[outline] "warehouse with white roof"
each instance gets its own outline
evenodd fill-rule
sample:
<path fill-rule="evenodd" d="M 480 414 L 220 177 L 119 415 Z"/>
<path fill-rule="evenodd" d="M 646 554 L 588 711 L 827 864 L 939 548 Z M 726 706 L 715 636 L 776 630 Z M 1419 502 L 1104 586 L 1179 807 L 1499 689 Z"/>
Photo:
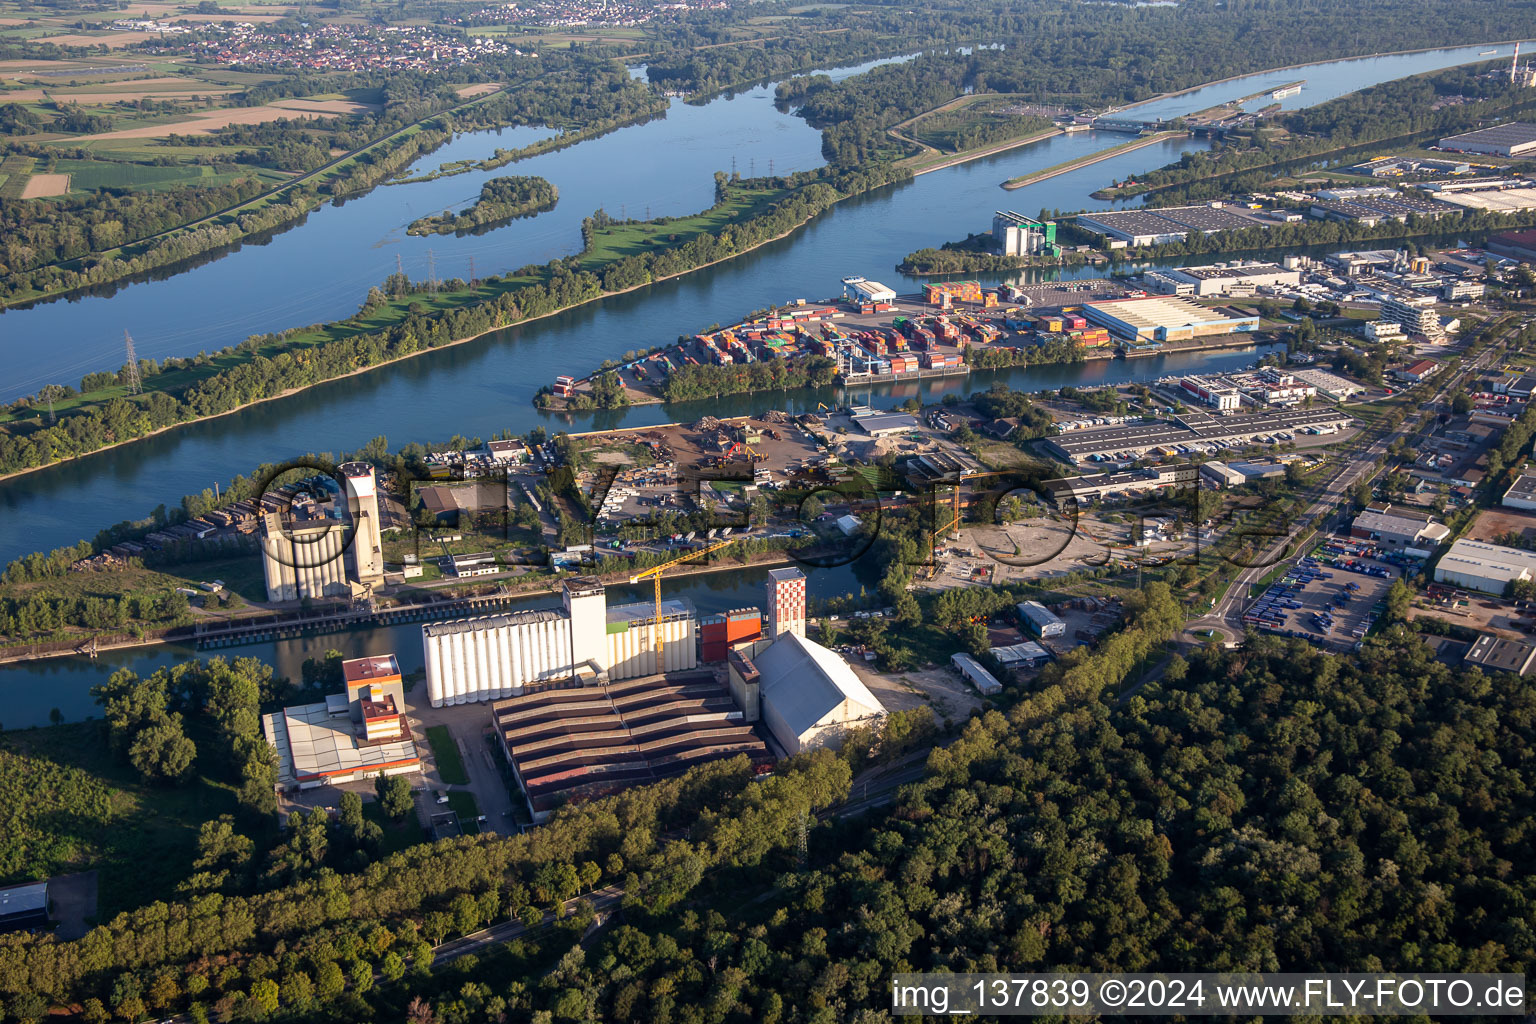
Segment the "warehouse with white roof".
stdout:
<path fill-rule="evenodd" d="M 878 723 L 885 715 L 883 706 L 842 657 L 827 648 L 794 633 L 788 633 L 776 640 L 753 645 L 749 657 L 762 721 L 784 752 L 791 754 L 820 747 L 837 748 L 850 728 Z M 741 701 L 747 705 L 747 719 L 753 720 L 750 693 Z"/>
<path fill-rule="evenodd" d="M 1490 594 L 1501 595 L 1511 581 L 1536 579 L 1536 552 L 1530 552 L 1472 540 L 1462 539 L 1455 542 L 1441 559 L 1435 571 L 1436 582 Z"/>

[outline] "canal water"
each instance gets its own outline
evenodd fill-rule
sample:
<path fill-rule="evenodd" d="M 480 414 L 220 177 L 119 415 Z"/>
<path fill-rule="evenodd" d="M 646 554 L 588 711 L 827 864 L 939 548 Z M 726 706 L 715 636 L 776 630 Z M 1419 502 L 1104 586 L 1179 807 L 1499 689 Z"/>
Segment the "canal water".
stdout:
<path fill-rule="evenodd" d="M 801 392 L 571 416 L 541 413 L 530 405 L 536 390 L 559 373 L 586 371 L 603 359 L 671 340 L 777 301 L 833 296 L 843 275 L 864 274 L 910 292 L 918 284 L 891 269 L 904 253 L 988 227 L 992 210 L 1004 206 L 1027 212 L 1103 207 L 1089 195 L 1106 182 L 1163 165 L 1206 142 L 1189 139 L 1167 141 L 1007 194 L 999 182 L 1124 142 L 1126 135 L 1089 132 L 1065 136 L 930 174 L 847 201 L 788 238 L 710 269 L 110 451 L 0 483 L 0 563 L 28 552 L 70 544 L 119 519 L 135 517 L 267 461 L 353 449 L 382 433 L 392 445 L 531 429 L 603 429 L 781 408 L 802 412 L 841 394 Z M 696 105 L 673 103 L 666 117 L 497 171 L 380 188 L 359 199 L 315 212 L 303 225 L 167 280 L 132 285 L 113 297 L 51 303 L 0 314 L 0 352 L 10 369 L 0 389 L 21 377 L 36 382 L 9 393 L 121 363 L 114 346 L 124 327 L 133 331 L 140 355 L 185 355 L 238 341 L 249 333 L 328 319 L 351 311 L 368 287 L 393 270 L 397 252 L 411 274 L 424 277 L 430 248 L 440 277 L 468 276 L 471 255 L 482 275 L 577 250 L 580 218 L 600 206 L 619 216 L 690 213 L 709 204 L 714 170 L 782 172 L 820 165 L 819 134 L 773 105 L 771 86 L 759 86 Z M 1393 78 L 1482 59 L 1486 44 L 1402 56 L 1365 58 L 1241 78 L 1133 109 L 1134 117 L 1171 116 L 1304 78 L 1309 85 L 1286 105 L 1306 105 Z M 903 382 L 858 389 L 855 397 L 881 403 L 975 390 L 998 379 L 1025 390 L 1139 380 L 1198 370 L 1216 372 L 1252 363 L 1258 353 L 1250 349 L 1007 370 L 928 382 Z M 557 209 L 480 237 L 413 239 L 403 233 L 410 219 L 467 201 L 495 173 L 542 174 L 562 191 Z M 0 724 L 43 720 L 55 705 L 72 717 L 83 712 L 82 693 L 115 666 L 153 666 L 189 653 L 165 648 L 84 662 L 65 661 L 0 670 Z M 420 161 L 416 172 L 538 138 L 536 128 L 468 134 Z M 248 648 L 295 674 L 305 643 Z M 751 584 L 727 587 L 728 603 L 757 603 Z M 812 589 L 847 587 L 817 570 Z M 1092 275 L 1082 268 L 1055 276 Z"/>

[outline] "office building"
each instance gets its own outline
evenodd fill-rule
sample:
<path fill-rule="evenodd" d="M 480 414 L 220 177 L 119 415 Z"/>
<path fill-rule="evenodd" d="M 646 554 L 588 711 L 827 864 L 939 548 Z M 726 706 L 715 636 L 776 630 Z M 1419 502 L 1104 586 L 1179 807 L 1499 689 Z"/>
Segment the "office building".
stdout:
<path fill-rule="evenodd" d="M 1401 325 L 1406 333 L 1412 336 L 1420 336 L 1430 340 L 1437 340 L 1444 337 L 1445 329 L 1435 308 L 1437 300 L 1433 295 L 1393 292 L 1382 297 L 1380 320 L 1390 322 L 1395 322 Z"/>
<path fill-rule="evenodd" d="M 1256 330 L 1259 317 L 1231 313 L 1207 308 L 1187 299 L 1176 296 L 1155 297 L 1092 301 L 1083 304 L 1084 315 L 1090 322 L 1106 328 L 1116 336 L 1138 342 L 1156 342 L 1185 341 L 1203 337 Z"/>
<path fill-rule="evenodd" d="M 806 633 L 806 576 L 800 569 L 792 567 L 771 569 L 765 583 L 767 615 L 767 627 L 764 632 L 765 639 L 775 639 L 791 633 L 804 637 Z"/>
<path fill-rule="evenodd" d="M 1379 319 L 1365 322 L 1362 329 L 1362 333 L 1367 340 L 1379 342 L 1388 341 L 1403 341 L 1406 337 L 1406 332 L 1402 324 L 1394 320 Z"/>
<path fill-rule="evenodd" d="M 1039 221 L 1011 211 L 996 211 L 992 223 L 992 235 L 1002 254 L 1008 256 L 1022 256 L 1039 254 L 1054 255 L 1060 252 L 1056 242 L 1056 224 L 1051 221 Z"/>
<path fill-rule="evenodd" d="M 397 707 L 404 708 L 404 691 L 403 680 L 397 659 L 393 654 L 387 654 L 344 660 L 341 664 L 344 686 L 344 695 L 351 719 L 355 722 L 363 721 L 362 703 L 378 693 L 383 693 L 391 697 Z"/>
<path fill-rule="evenodd" d="M 1510 157 L 1536 152 L 1536 124 L 1510 122 L 1440 139 L 1438 143 L 1439 149 L 1455 152 Z"/>
<path fill-rule="evenodd" d="M 1511 581 L 1536 579 L 1536 552 L 1529 552 L 1473 540 L 1459 539 L 1440 560 L 1435 570 L 1435 582 L 1501 596 Z"/>
<path fill-rule="evenodd" d="M 575 577 L 564 582 L 561 608 L 522 611 L 425 624 L 422 628 L 429 698 L 433 707 L 500 699 L 551 686 L 583 685 L 691 669 L 698 665 L 693 611 L 684 601 L 663 600 L 659 620 L 652 602 L 608 607 L 602 582 L 590 577 Z M 664 664 L 658 669 L 655 650 L 658 633 L 663 643 Z"/>

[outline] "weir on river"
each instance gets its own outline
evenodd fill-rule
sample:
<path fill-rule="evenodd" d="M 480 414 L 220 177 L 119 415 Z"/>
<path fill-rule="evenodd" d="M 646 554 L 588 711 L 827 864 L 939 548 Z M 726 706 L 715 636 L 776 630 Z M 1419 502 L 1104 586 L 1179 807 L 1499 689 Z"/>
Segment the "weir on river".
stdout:
<path fill-rule="evenodd" d="M 0 483 L 0 561 L 92 537 L 101 528 L 268 463 L 312 452 L 341 453 L 384 434 L 392 445 L 533 428 L 584 430 L 651 424 L 766 409 L 810 410 L 836 393 L 765 394 L 692 405 L 656 405 L 566 418 L 536 411 L 530 402 L 540 385 L 627 351 L 665 343 L 772 303 L 835 294 L 841 277 L 860 273 L 915 292 L 918 282 L 891 269 L 907 252 L 986 228 L 999 204 L 1020 210 L 1104 208 L 1089 194 L 1109 181 L 1142 173 L 1209 144 L 1201 139 L 1171 139 L 1007 194 L 998 183 L 1123 143 L 1123 134 L 1086 132 L 1065 135 L 933 173 L 847 201 L 793 235 L 746 255 L 687 276 L 115 449 Z M 433 248 L 439 277 L 468 276 L 471 256 L 482 276 L 578 251 L 580 220 L 600 206 L 616 216 L 679 215 L 709 206 L 716 169 L 759 175 L 809 169 L 822 164 L 819 133 L 773 105 L 771 84 L 695 104 L 673 103 L 667 116 L 501 169 L 377 189 L 360 198 L 317 211 L 299 226 L 168 279 L 127 285 L 115 295 L 54 302 L 0 314 L 0 354 L 10 371 L 0 386 L 0 399 L 120 365 L 122 329 L 131 329 L 141 357 L 185 356 L 239 342 L 250 335 L 349 315 L 401 259 L 408 274 L 426 277 L 426 249 Z M 998 379 L 1025 390 L 1149 379 L 1171 373 L 1220 370 L 1250 363 L 1256 353 L 1242 350 L 1115 362 L 1021 368 L 955 378 L 860 387 L 857 395 L 879 403 L 981 388 Z M 511 173 L 544 176 L 561 191 L 557 208 L 482 236 L 409 238 L 403 229 L 415 217 L 465 205 L 488 177 Z M 1281 103 L 1292 110 L 1390 79 L 1484 59 L 1485 43 L 1443 50 L 1337 61 L 1306 67 L 1307 89 Z M 1117 114 L 1140 119 L 1169 118 L 1296 81 L 1297 71 L 1278 69 L 1120 109 Z M 546 134 L 538 128 L 465 135 L 422 159 L 409 173 L 527 143 Z M 4 696 L 70 673 L 69 662 L 0 671 Z M 0 718 L 7 727 L 45 719 L 49 707 L 70 702 L 41 693 L 36 716 L 7 710 Z M 164 664 L 166 655 L 138 652 L 132 664 Z M 1048 273 L 1067 278 L 1096 273 L 1081 267 Z M 1020 280 L 1018 272 L 987 280 Z M 104 656 L 100 668 L 122 664 Z"/>

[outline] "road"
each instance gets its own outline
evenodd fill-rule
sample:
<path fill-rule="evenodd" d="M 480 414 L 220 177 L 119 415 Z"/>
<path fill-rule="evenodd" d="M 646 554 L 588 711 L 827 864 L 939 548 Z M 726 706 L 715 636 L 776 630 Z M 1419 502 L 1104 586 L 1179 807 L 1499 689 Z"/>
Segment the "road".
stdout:
<path fill-rule="evenodd" d="M 1490 330 L 1490 346 L 1442 381 L 1434 393 L 1420 407 L 1426 414 L 1377 439 L 1334 473 L 1296 522 L 1291 532 L 1279 538 L 1253 559 L 1257 564 L 1244 570 L 1207 614 L 1187 623 L 1183 637 L 1188 642 L 1199 645 L 1209 640 L 1198 633 L 1208 630 L 1225 637 L 1228 643 L 1240 639 L 1245 630 L 1241 617 L 1248 602 L 1249 588 L 1283 561 L 1296 557 L 1300 552 L 1286 550 L 1296 539 L 1314 526 L 1325 531 L 1327 517 L 1341 506 L 1350 490 L 1359 481 L 1373 479 L 1386 469 L 1377 467 L 1376 460 L 1384 455 L 1398 439 L 1404 439 L 1428 427 L 1440 402 L 1455 390 L 1471 371 L 1485 367 L 1496 350 L 1495 342 L 1506 340 L 1513 318 L 1508 318 Z"/>

